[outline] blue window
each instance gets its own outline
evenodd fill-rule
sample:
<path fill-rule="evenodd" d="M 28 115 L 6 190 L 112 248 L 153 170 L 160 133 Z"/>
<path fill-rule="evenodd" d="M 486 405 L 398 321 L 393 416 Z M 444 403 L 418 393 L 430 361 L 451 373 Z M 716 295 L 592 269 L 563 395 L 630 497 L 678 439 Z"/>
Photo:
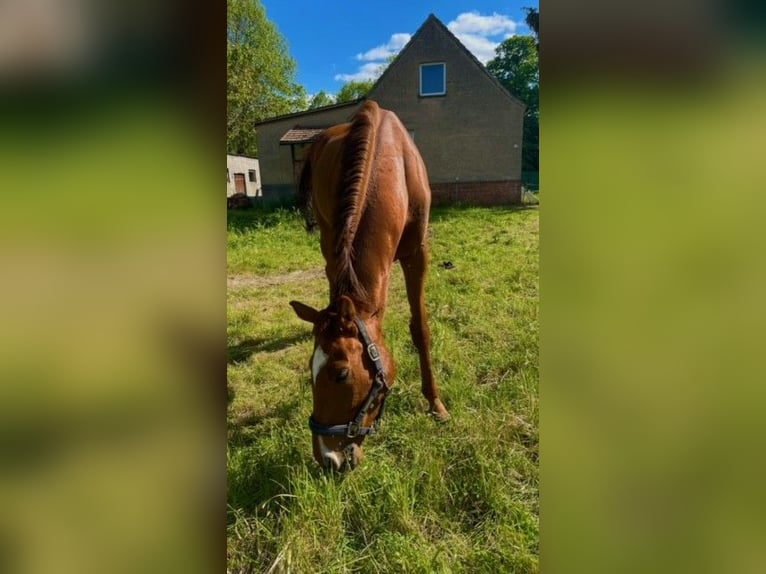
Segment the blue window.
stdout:
<path fill-rule="evenodd" d="M 446 63 L 434 63 L 432 64 L 422 64 L 420 67 L 420 96 L 436 96 L 446 94 Z"/>

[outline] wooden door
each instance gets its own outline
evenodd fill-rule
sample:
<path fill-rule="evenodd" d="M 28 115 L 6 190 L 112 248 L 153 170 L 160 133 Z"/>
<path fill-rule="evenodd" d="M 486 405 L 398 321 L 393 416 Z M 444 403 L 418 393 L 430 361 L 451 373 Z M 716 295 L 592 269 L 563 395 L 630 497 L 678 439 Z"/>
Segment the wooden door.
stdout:
<path fill-rule="evenodd" d="M 240 194 L 246 194 L 246 186 L 245 175 L 242 173 L 235 173 L 235 193 Z"/>

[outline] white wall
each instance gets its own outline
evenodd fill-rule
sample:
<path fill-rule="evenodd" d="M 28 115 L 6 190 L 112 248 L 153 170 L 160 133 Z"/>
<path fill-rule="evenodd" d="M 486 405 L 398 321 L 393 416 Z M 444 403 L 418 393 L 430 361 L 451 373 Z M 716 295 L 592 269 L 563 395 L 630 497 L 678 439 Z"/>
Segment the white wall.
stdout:
<path fill-rule="evenodd" d="M 235 173 L 241 173 L 245 175 L 246 195 L 250 197 L 260 197 L 262 194 L 262 189 L 261 178 L 258 159 L 243 156 L 227 155 L 227 197 L 233 196 L 236 190 L 235 185 Z M 255 170 L 255 182 L 250 181 L 250 171 Z"/>

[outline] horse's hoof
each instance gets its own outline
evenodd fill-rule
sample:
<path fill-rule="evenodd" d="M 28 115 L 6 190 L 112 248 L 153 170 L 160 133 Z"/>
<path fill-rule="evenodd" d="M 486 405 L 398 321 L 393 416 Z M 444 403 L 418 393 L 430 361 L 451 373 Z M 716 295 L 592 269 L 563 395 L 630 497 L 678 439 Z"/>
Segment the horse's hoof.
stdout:
<path fill-rule="evenodd" d="M 442 422 L 447 420 L 450 418 L 450 414 L 444 406 L 440 399 L 436 398 L 433 402 L 430 407 L 430 414 L 432 414 L 437 421 Z"/>

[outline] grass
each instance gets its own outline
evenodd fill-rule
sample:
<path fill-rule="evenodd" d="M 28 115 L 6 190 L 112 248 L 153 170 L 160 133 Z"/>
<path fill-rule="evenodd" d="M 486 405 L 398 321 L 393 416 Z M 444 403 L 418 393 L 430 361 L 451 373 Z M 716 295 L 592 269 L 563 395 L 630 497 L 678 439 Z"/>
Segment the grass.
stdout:
<path fill-rule="evenodd" d="M 538 212 L 534 209 L 446 208 L 433 210 L 429 235 L 431 258 L 427 287 L 435 374 L 452 419 L 441 425 L 425 414 L 427 402 L 421 397 L 417 356 L 408 336 L 408 310 L 401 272 L 397 265 L 392 276 L 384 333 L 399 370 L 379 434 L 365 441 L 365 461 L 354 471 L 341 476 L 325 474 L 313 460 L 307 421 L 311 407 L 308 362 L 313 344 L 308 325 L 296 318 L 287 302 L 294 298 L 321 309 L 326 304 L 327 288 L 317 235 L 307 235 L 297 214 L 287 210 L 230 212 L 228 238 L 228 389 L 228 563 L 230 572 L 363 572 L 484 573 L 538 571 Z"/>

